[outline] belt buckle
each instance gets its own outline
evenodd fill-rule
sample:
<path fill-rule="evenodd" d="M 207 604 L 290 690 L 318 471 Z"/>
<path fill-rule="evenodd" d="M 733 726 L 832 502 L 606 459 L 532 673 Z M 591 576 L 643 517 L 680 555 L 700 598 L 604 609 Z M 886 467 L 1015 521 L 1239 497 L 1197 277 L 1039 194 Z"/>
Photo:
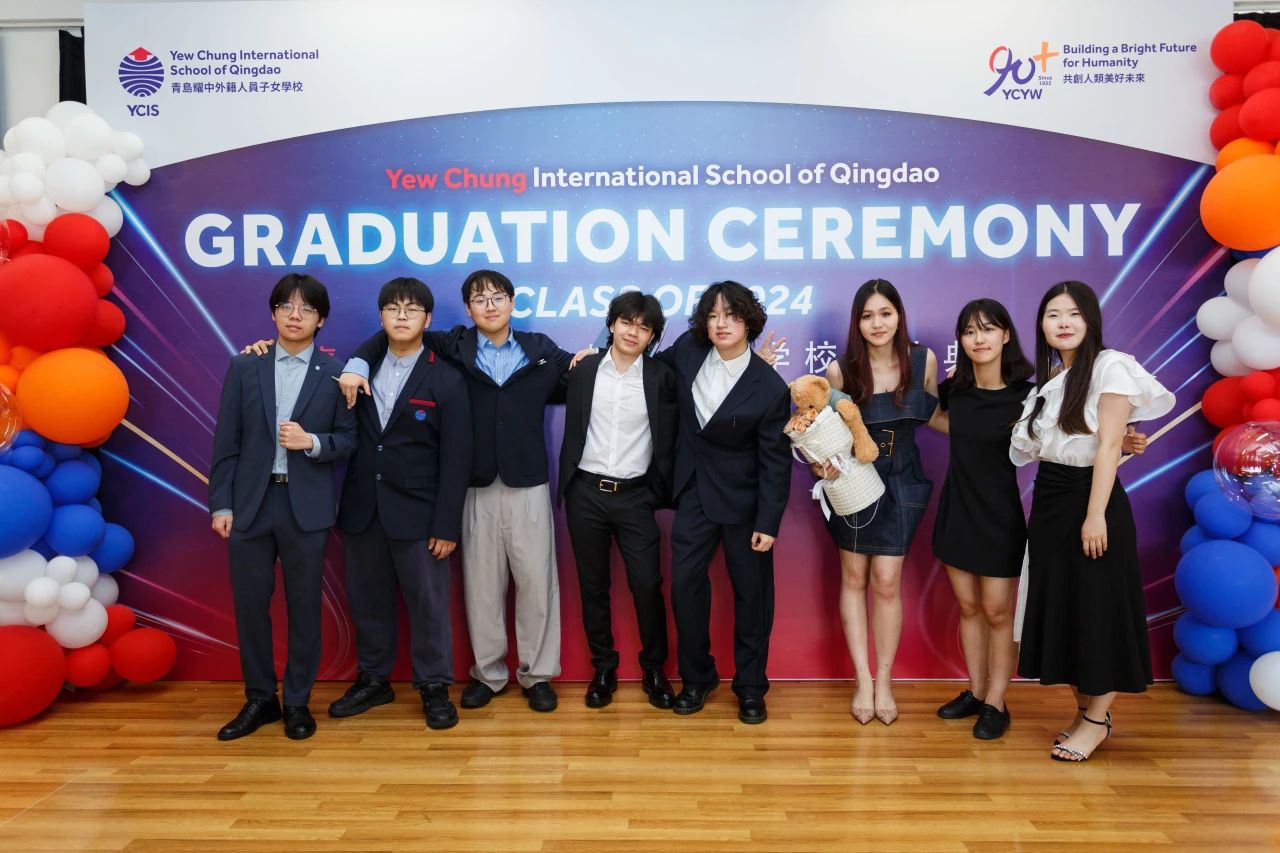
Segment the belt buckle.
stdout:
<path fill-rule="evenodd" d="M 271 482 L 276 483 L 288 483 L 288 474 L 279 474 L 273 473 L 271 476 Z"/>
<path fill-rule="evenodd" d="M 886 449 L 886 455 L 892 457 L 895 439 L 895 431 L 890 429 L 881 429 L 880 431 L 889 435 L 888 445 Z M 883 441 L 880 447 L 884 447 Z"/>
<path fill-rule="evenodd" d="M 598 481 L 597 486 L 599 491 L 609 493 L 618 493 L 621 484 L 618 481 L 602 478 Z M 607 489 L 606 484 L 613 487 Z"/>

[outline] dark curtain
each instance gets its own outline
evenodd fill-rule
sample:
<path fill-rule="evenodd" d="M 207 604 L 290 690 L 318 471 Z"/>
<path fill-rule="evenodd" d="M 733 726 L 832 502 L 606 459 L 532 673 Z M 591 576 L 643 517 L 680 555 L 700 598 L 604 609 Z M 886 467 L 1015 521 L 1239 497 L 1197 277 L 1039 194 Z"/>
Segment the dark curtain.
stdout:
<path fill-rule="evenodd" d="M 1236 20 L 1253 20 L 1265 27 L 1273 29 L 1280 29 L 1280 12 L 1262 12 L 1260 13 L 1243 13 L 1234 15 Z"/>
<path fill-rule="evenodd" d="M 59 101 L 86 102 L 86 88 L 84 42 L 83 36 L 77 36 L 62 29 L 59 33 L 60 74 L 59 87 Z"/>

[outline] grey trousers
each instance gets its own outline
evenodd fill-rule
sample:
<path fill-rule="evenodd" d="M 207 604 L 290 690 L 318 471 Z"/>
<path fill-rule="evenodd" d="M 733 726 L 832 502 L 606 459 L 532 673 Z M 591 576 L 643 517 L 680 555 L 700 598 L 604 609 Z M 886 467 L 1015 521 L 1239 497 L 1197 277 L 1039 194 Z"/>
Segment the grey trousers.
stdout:
<path fill-rule="evenodd" d="M 509 578 L 515 581 L 515 630 L 518 660 L 517 681 L 524 688 L 560 675 L 560 608 L 550 492 L 547 484 L 526 488 L 510 488 L 497 479 L 491 485 L 467 490 L 462 521 L 462 548 L 464 595 L 469 634 L 475 660 L 470 676 L 497 692 L 508 684 L 506 602 Z"/>

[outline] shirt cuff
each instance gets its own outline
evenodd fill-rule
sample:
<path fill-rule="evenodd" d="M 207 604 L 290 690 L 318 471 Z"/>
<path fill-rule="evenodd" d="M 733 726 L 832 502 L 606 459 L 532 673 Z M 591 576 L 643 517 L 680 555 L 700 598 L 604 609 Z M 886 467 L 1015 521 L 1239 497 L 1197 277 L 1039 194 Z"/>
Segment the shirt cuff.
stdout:
<path fill-rule="evenodd" d="M 357 375 L 366 380 L 369 378 L 369 365 L 364 359 L 356 357 L 351 357 L 346 363 L 343 369 L 343 373 L 352 373 Z"/>
<path fill-rule="evenodd" d="M 225 516 L 231 516 L 234 512 L 230 509 L 221 509 L 213 512 L 211 515 L 215 518 Z"/>
<path fill-rule="evenodd" d="M 317 435 L 313 434 L 309 434 L 312 440 L 312 447 L 304 453 L 311 458 L 317 458 L 320 454 L 321 446 Z"/>

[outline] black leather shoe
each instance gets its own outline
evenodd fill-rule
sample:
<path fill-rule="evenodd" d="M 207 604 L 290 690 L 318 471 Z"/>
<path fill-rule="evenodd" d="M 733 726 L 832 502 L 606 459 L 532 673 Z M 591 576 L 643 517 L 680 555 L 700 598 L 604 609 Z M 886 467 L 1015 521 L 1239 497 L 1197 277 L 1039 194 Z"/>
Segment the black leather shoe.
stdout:
<path fill-rule="evenodd" d="M 522 688 L 522 693 L 528 700 L 528 705 L 533 711 L 546 712 L 554 711 L 558 704 L 557 696 L 550 682 L 536 682 L 531 688 Z"/>
<path fill-rule="evenodd" d="M 671 709 L 675 700 L 675 693 L 669 681 L 661 669 L 644 669 L 642 683 L 642 689 L 648 697 L 649 703 L 655 707 L 663 709 Z"/>
<path fill-rule="evenodd" d="M 497 695 L 505 690 L 494 691 L 485 684 L 477 680 L 472 680 L 461 694 L 460 703 L 464 709 L 474 709 L 484 707 Z"/>
<path fill-rule="evenodd" d="M 602 708 L 610 704 L 617 687 L 617 672 L 615 668 L 597 668 L 593 678 L 589 684 L 585 696 L 585 704 L 591 708 Z"/>
<path fill-rule="evenodd" d="M 718 678 L 709 684 L 699 685 L 686 683 L 682 685 L 682 689 L 673 702 L 672 709 L 677 715 L 689 715 L 702 710 L 707 696 L 721 683 Z"/>
<path fill-rule="evenodd" d="M 307 706 L 293 706 L 285 705 L 283 711 L 285 735 L 290 739 L 299 740 L 310 738 L 316 731 L 316 722 Z"/>
<path fill-rule="evenodd" d="M 338 699 L 328 706 L 328 714 L 333 717 L 349 717 L 363 713 L 376 706 L 387 704 L 395 700 L 395 695 L 389 680 L 366 673 L 361 673 L 354 684 Z"/>
<path fill-rule="evenodd" d="M 978 714 L 984 703 L 973 695 L 967 688 L 951 701 L 938 708 L 937 715 L 944 719 L 960 719 Z"/>
<path fill-rule="evenodd" d="M 447 685 L 438 683 L 427 685 L 419 690 L 427 727 L 434 730 L 447 729 L 456 725 L 458 721 L 458 713 L 449 696 Z"/>
<path fill-rule="evenodd" d="M 739 698 L 739 720 L 745 724 L 753 725 L 765 722 L 767 718 L 766 702 L 763 696 L 748 696 Z"/>
<path fill-rule="evenodd" d="M 219 730 L 216 737 L 222 741 L 229 741 L 243 737 L 254 732 L 262 725 L 279 721 L 282 716 L 280 704 L 275 695 L 268 697 L 249 699 L 235 718 Z"/>
<path fill-rule="evenodd" d="M 973 727 L 973 736 L 978 739 L 991 740 L 1000 738 L 1007 730 L 1011 721 L 1011 716 L 1006 706 L 1005 710 L 997 710 L 993 705 L 983 703 L 978 718 Z"/>

